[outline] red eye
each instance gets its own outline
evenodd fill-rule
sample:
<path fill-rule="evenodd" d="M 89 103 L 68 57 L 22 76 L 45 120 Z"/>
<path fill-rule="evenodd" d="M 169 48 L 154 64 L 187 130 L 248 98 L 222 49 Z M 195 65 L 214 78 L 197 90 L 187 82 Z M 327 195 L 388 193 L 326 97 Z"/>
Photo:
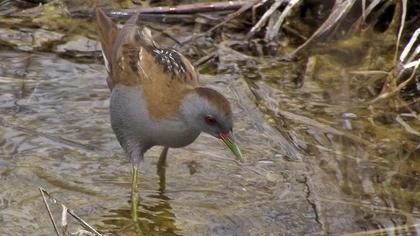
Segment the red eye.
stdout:
<path fill-rule="evenodd" d="M 208 125 L 212 125 L 216 124 L 216 120 L 213 116 L 209 115 L 205 117 L 205 120 Z"/>

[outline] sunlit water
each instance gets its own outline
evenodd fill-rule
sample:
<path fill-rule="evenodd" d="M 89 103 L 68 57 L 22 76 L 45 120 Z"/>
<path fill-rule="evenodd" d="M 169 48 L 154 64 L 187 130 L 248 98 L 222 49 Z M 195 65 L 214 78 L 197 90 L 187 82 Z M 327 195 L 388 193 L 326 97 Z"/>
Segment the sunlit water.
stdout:
<path fill-rule="evenodd" d="M 0 235 L 53 235 L 54 231 L 37 187 L 42 186 L 55 198 L 70 208 L 100 232 L 116 235 L 183 235 L 286 235 L 346 233 L 387 228 L 384 232 L 414 235 L 420 222 L 420 167 L 417 137 L 407 136 L 398 124 L 384 124 L 370 125 L 369 118 L 373 116 L 365 110 L 356 107 L 349 109 L 337 99 L 322 95 L 324 91 L 307 92 L 295 88 L 293 82 L 277 72 L 267 71 L 268 80 L 252 80 L 236 76 L 202 76 L 202 83 L 214 87 L 229 97 L 234 109 L 236 135 L 246 162 L 238 164 L 220 141 L 202 134 L 195 143 L 185 148 L 169 150 L 165 187 L 157 174 L 156 164 L 161 148 L 157 147 L 147 153 L 139 174 L 140 223 L 134 225 L 130 217 L 130 165 L 116 140 L 109 124 L 108 103 L 109 92 L 105 80 L 105 68 L 98 64 L 82 64 L 59 58 L 52 54 L 30 54 L 1 51 L 0 56 Z M 80 225 L 69 217 L 70 232 L 80 229 Z M 56 206 L 52 210 L 59 223 L 61 208 Z M 384 132 L 394 132 L 395 136 L 384 136 Z M 367 129 L 385 129 L 382 133 Z M 352 130 L 345 130 L 351 122 Z M 279 81 L 273 84 L 270 79 Z"/>

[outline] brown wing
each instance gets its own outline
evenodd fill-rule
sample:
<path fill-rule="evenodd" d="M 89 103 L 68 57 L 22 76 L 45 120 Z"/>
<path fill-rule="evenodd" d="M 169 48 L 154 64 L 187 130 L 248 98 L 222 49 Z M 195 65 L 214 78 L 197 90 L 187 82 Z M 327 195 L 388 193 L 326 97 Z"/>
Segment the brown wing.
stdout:
<path fill-rule="evenodd" d="M 132 17 L 118 32 L 115 39 L 108 41 L 113 41 L 110 58 L 110 76 L 113 85 L 120 84 L 128 86 L 133 86 L 140 85 L 145 97 L 152 116 L 159 118 L 169 116 L 177 111 L 186 93 L 192 89 L 198 86 L 198 75 L 194 68 L 188 59 L 174 49 L 162 49 L 153 41 L 150 30 L 145 27 L 139 26 L 138 15 Z"/>
<path fill-rule="evenodd" d="M 113 46 L 111 60 L 113 61 L 112 68 L 112 79 L 115 84 L 120 83 L 126 85 L 143 84 L 150 79 L 155 83 L 165 83 L 169 82 L 187 85 L 197 86 L 197 74 L 194 68 L 191 64 L 185 57 L 175 50 L 171 49 L 160 49 L 153 40 L 149 29 L 138 25 L 138 15 L 132 17 L 119 32 Z"/>

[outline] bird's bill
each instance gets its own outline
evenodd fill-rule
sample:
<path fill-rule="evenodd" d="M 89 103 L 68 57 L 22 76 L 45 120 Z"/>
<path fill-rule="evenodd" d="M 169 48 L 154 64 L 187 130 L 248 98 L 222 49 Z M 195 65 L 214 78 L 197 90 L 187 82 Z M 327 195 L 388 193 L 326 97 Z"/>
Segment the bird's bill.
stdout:
<path fill-rule="evenodd" d="M 242 156 L 242 154 L 239 148 L 235 142 L 233 137 L 232 132 L 228 132 L 230 133 L 220 133 L 219 135 L 222 140 L 225 144 L 232 152 L 238 160 L 243 161 Z"/>

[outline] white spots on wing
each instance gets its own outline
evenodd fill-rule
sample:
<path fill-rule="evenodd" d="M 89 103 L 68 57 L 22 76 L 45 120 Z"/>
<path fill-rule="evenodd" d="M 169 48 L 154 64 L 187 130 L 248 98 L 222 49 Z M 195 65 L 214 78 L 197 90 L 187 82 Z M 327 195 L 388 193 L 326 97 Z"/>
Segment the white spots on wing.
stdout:
<path fill-rule="evenodd" d="M 165 54 L 168 67 L 169 71 L 173 71 L 178 74 L 181 73 L 185 72 L 183 65 L 179 63 L 182 63 L 182 61 L 179 61 L 179 60 L 181 56 L 177 51 L 173 50 L 167 50 Z"/>
<path fill-rule="evenodd" d="M 183 61 L 178 62 L 177 60 L 172 57 L 171 57 L 174 62 L 175 66 L 176 64 L 177 70 L 180 73 L 184 73 L 186 72 L 182 62 Z M 179 58 L 182 58 L 182 56 L 179 52 L 175 51 L 173 52 L 176 53 L 177 53 Z M 181 62 L 182 64 L 180 64 Z"/>
<path fill-rule="evenodd" d="M 155 48 L 154 50 L 153 48 L 153 52 L 158 55 L 161 54 L 162 54 L 162 50 L 160 49 Z"/>
<path fill-rule="evenodd" d="M 163 66 L 165 71 L 173 73 L 175 75 L 183 77 L 189 75 L 186 75 L 188 70 L 187 65 L 185 65 L 183 57 L 178 51 L 171 49 L 165 49 L 153 48 L 151 49 L 150 49 L 157 63 Z"/>
<path fill-rule="evenodd" d="M 179 67 L 179 65 L 174 58 L 172 53 L 169 53 L 168 55 L 168 59 L 170 62 L 171 68 L 172 70 L 172 66 L 175 67 L 174 71 L 178 72 L 179 70 L 180 65 Z"/>
<path fill-rule="evenodd" d="M 173 60 L 172 56 L 171 55 L 171 51 L 167 50 L 164 50 L 162 54 L 163 60 L 165 60 L 165 63 L 169 71 L 173 71 Z M 172 60 L 170 59 L 172 58 Z"/>

